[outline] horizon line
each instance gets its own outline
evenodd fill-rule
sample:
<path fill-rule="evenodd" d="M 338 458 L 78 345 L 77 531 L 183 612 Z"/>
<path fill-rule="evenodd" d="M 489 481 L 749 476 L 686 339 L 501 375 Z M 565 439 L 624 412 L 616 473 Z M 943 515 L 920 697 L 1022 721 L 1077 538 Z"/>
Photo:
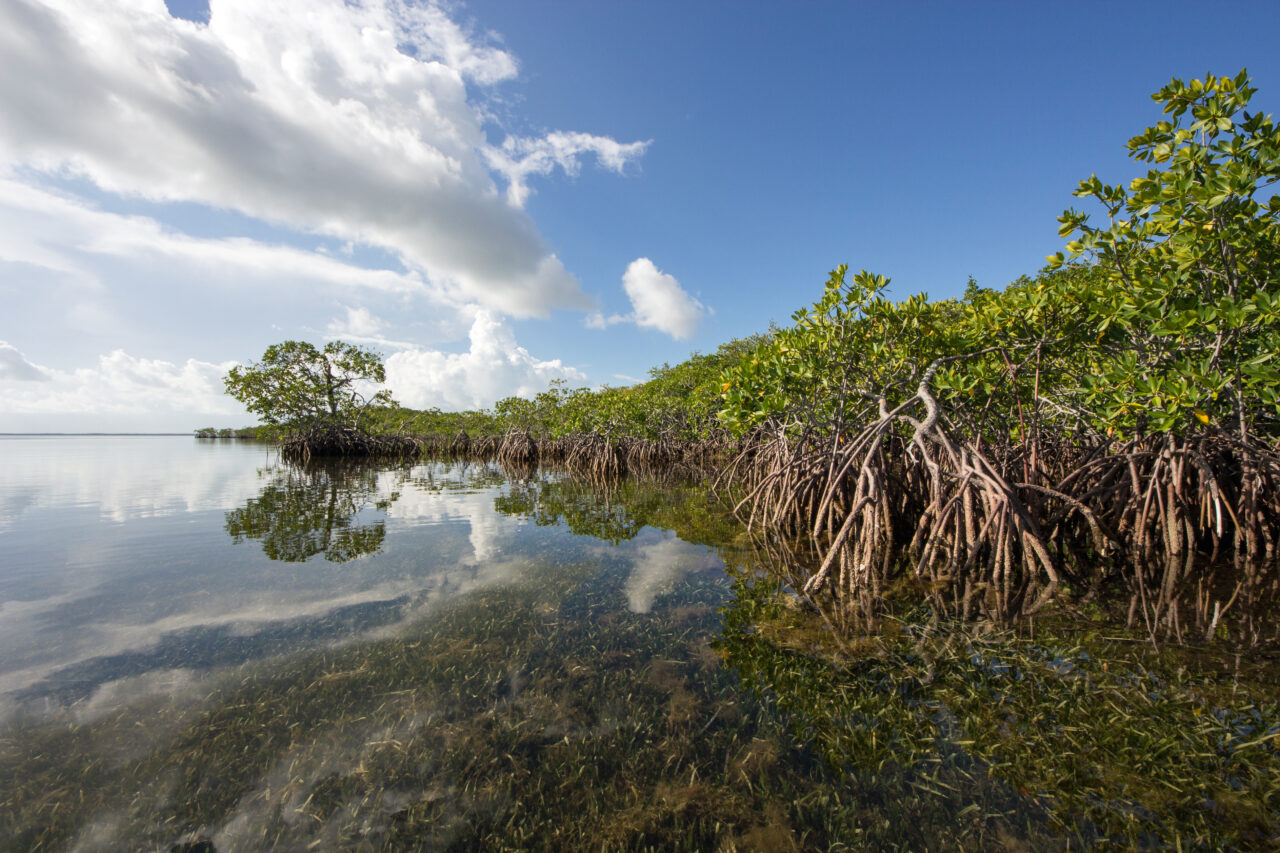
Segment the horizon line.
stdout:
<path fill-rule="evenodd" d="M 38 431 L 34 432 L 0 432 L 0 437 L 7 436 L 169 436 L 194 435 L 198 430 L 192 430 L 187 432 L 67 432 Z"/>

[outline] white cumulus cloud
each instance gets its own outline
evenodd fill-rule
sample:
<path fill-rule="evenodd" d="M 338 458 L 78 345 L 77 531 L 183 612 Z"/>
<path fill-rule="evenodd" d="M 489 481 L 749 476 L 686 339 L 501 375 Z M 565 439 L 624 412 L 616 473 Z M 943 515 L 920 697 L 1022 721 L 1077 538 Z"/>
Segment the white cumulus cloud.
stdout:
<path fill-rule="evenodd" d="M 96 266 L 100 259 L 179 263 L 186 267 L 210 269 L 223 276 L 259 275 L 279 281 L 304 281 L 311 286 L 320 283 L 343 290 L 366 289 L 402 295 L 423 295 L 439 300 L 446 296 L 428 286 L 419 275 L 386 269 L 368 269 L 321 254 L 247 238 L 199 238 L 183 234 L 150 217 L 105 212 L 80 199 L 0 177 L 0 260 L 60 274 L 100 292 L 109 285 Z"/>
<path fill-rule="evenodd" d="M 347 307 L 345 319 L 331 322 L 328 330 L 334 334 L 340 336 L 344 334 L 366 337 L 375 336 L 386 326 L 385 322 L 373 315 L 371 311 L 364 307 Z"/>
<path fill-rule="evenodd" d="M 435 340 L 450 340 L 466 330 L 474 308 L 452 301 L 448 294 L 412 270 L 372 268 L 347 259 L 245 237 L 193 237 L 148 216 L 111 213 L 68 194 L 0 178 L 0 319 L 8 320 L 0 333 L 14 335 L 21 328 L 29 359 L 65 369 L 82 366 L 90 359 L 117 348 L 169 358 L 186 357 L 197 342 L 204 351 L 248 358 L 279 338 L 278 319 L 286 322 L 290 337 L 310 337 L 324 328 L 333 305 L 358 304 L 357 327 L 379 312 L 396 311 L 414 324 L 413 305 L 428 303 L 432 309 L 426 323 L 416 323 L 415 330 Z M 381 328 L 375 346 L 390 346 L 394 332 Z M 332 325 L 340 334 L 349 326 L 336 320 Z"/>
<path fill-rule="evenodd" d="M 469 334 L 470 349 L 460 354 L 431 350 L 398 351 L 386 360 L 387 385 L 399 403 L 415 408 L 468 409 L 490 406 L 499 399 L 509 396 L 530 396 L 545 389 L 551 380 L 561 378 L 580 384 L 587 379 L 582 372 L 557 360 L 539 360 L 518 344 L 510 328 L 488 311 L 482 310 L 477 312 Z"/>
<path fill-rule="evenodd" d="M 100 356 L 94 366 L 65 371 L 33 366 L 47 377 L 40 383 L 12 381 L 9 375 L 0 375 L 0 429 L 12 424 L 27 425 L 31 418 L 70 414 L 97 419 L 82 425 L 91 428 L 93 423 L 117 429 L 122 422 L 132 429 L 192 429 L 195 425 L 188 420 L 191 415 L 247 418 L 242 407 L 224 394 L 222 378 L 235 362 L 216 364 L 189 359 L 182 363 L 135 357 L 120 349 Z"/>
<path fill-rule="evenodd" d="M 552 307 L 590 308 L 590 301 L 518 204 L 527 194 L 526 175 L 548 173 L 554 164 L 572 173 L 582 154 L 593 153 L 603 167 L 619 170 L 645 147 L 576 133 L 491 146 L 484 130 L 486 112 L 475 91 L 515 75 L 515 59 L 459 27 L 438 4 L 382 0 L 214 0 L 207 26 L 170 17 L 162 0 L 6 0 L 0 4 L 0 115 L 0 168 L 31 182 L 46 177 L 86 178 L 106 193 L 163 202 L 185 201 L 239 212 L 254 219 L 386 250 L 464 303 L 477 303 L 514 315 L 542 315 Z M 509 183 L 505 195 L 493 180 L 497 174 Z"/>
<path fill-rule="evenodd" d="M 48 370 L 33 364 L 26 359 L 21 352 L 6 341 L 0 341 L 0 381 L 9 380 L 24 382 L 37 381 L 47 381 L 51 378 L 51 374 Z"/>
<path fill-rule="evenodd" d="M 684 290 L 676 278 L 663 272 L 646 256 L 632 262 L 624 273 L 623 286 L 633 308 L 630 314 L 614 314 L 607 317 L 600 313 L 590 314 L 585 321 L 587 327 L 601 329 L 618 323 L 633 322 L 641 327 L 657 329 L 677 339 L 687 339 L 694 335 L 703 316 L 709 312 L 708 308 Z"/>
<path fill-rule="evenodd" d="M 388 339 L 383 333 L 388 324 L 365 306 L 356 307 L 346 306 L 345 316 L 331 320 L 326 326 L 326 338 L 339 339 L 351 343 L 368 345 L 377 348 L 400 349 L 410 349 L 414 347 L 413 343 Z"/>

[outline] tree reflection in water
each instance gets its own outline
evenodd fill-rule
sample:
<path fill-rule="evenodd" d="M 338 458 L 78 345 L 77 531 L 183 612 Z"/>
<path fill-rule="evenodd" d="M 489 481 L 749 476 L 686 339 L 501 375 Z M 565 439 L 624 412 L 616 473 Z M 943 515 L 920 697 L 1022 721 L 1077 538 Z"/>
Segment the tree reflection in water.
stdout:
<path fill-rule="evenodd" d="M 381 493 L 379 487 L 379 471 L 376 467 L 335 460 L 298 466 L 284 463 L 263 473 L 271 478 L 257 497 L 250 500 L 242 507 L 226 513 L 225 529 L 238 544 L 248 540 L 260 541 L 265 555 L 274 560 L 300 562 L 321 554 L 330 562 L 344 562 L 380 551 L 386 534 L 384 519 L 364 522 L 361 515 L 370 510 L 384 512 L 399 496 L 397 492 Z"/>
<path fill-rule="evenodd" d="M 651 520 L 652 513 L 664 503 L 662 493 L 655 489 L 638 489 L 635 481 L 601 482 L 580 481 L 561 476 L 544 476 L 534 478 L 512 479 L 507 492 L 494 500 L 495 509 L 502 514 L 527 518 L 540 526 L 566 525 L 574 534 L 591 536 L 616 545 L 632 540 Z"/>

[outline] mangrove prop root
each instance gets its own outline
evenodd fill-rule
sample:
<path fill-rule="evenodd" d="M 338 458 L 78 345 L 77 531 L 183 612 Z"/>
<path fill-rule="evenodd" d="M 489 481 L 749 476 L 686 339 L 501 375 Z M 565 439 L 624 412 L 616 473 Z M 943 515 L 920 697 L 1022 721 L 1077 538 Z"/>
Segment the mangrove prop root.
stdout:
<path fill-rule="evenodd" d="M 556 438 L 536 437 L 527 430 L 512 430 L 502 435 L 469 436 L 465 431 L 448 436 L 370 435 L 346 426 L 314 427 L 288 436 L 282 443 L 282 454 L 287 460 L 304 463 L 314 458 L 347 457 L 425 458 L 470 461 L 496 461 L 512 472 L 535 473 L 542 466 L 558 468 L 582 479 L 609 480 L 630 474 L 670 474 L 704 477 L 717 470 L 742 450 L 741 445 L 724 439 L 692 441 L 670 439 L 648 440 L 626 436 L 614 437 L 597 432 L 573 434 Z"/>
<path fill-rule="evenodd" d="M 281 451 L 284 458 L 291 461 L 304 463 L 314 458 L 355 457 L 416 457 L 420 449 L 415 439 L 401 435 L 371 435 L 350 427 L 340 426 L 316 426 L 288 436 L 282 442 Z"/>
<path fill-rule="evenodd" d="M 1275 546 L 1280 532 L 1280 454 L 1275 444 L 1223 432 L 1187 437 L 1163 435 L 1120 441 L 1098 436 L 1038 434 L 1022 442 L 999 445 L 958 438 L 926 390 L 894 411 L 881 404 L 878 418 L 857 432 L 821 430 L 791 423 L 759 429 L 720 472 L 715 484 L 750 528 L 805 540 L 811 561 L 786 567 L 793 587 L 807 598 L 823 597 L 849 617 L 868 611 L 867 599 L 906 582 L 962 618 L 983 618 L 1005 623 L 1032 615 L 1068 589 L 1082 595 L 1106 586 L 1128 590 L 1131 624 L 1141 623 L 1153 639 L 1219 636 L 1234 608 L 1242 616 L 1229 631 L 1232 640 L 1249 645 L 1280 639 L 1275 620 L 1260 616 L 1278 595 Z M 908 414 L 913 401 L 924 406 L 921 421 Z"/>

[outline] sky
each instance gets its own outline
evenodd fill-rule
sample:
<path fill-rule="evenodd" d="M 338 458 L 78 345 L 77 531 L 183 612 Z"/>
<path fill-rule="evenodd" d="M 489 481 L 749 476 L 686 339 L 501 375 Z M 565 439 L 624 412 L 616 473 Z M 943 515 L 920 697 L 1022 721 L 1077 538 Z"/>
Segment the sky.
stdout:
<path fill-rule="evenodd" d="M 829 271 L 840 263 L 892 277 L 894 295 L 959 296 L 970 277 L 994 289 L 1035 271 L 1062 245 L 1056 221 L 1083 177 L 1124 183 L 1139 173 L 1123 143 L 1162 117 L 1149 96 L 1171 78 L 1251 72 L 1257 111 L 1280 112 L 1280 2 L 962 3 L 416 0 L 0 0 L 0 432 L 167 431 L 252 424 L 253 418 L 222 391 L 222 375 L 282 340 L 350 340 L 381 352 L 396 401 L 418 408 L 483 408 L 508 395 L 531 396 L 556 378 L 590 388 L 643 381 L 649 369 L 781 323 L 818 298 Z"/>

